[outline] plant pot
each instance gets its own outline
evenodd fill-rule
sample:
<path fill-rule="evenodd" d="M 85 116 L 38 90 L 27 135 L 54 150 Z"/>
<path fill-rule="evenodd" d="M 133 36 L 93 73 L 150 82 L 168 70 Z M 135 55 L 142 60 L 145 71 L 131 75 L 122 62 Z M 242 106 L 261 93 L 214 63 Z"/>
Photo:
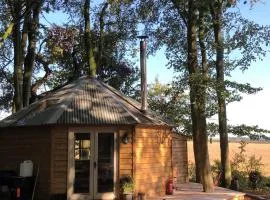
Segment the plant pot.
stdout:
<path fill-rule="evenodd" d="M 133 194 L 129 193 L 125 194 L 123 194 L 123 200 L 133 200 Z"/>

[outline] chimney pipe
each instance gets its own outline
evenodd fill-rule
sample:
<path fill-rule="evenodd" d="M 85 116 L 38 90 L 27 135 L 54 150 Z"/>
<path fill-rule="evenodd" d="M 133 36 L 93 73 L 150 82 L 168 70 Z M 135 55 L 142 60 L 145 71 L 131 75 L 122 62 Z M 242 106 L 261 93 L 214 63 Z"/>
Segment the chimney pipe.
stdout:
<path fill-rule="evenodd" d="M 146 112 L 147 110 L 147 85 L 146 68 L 146 39 L 149 37 L 145 36 L 138 36 L 138 37 L 140 40 L 140 59 L 141 77 L 141 110 L 142 112 Z"/>

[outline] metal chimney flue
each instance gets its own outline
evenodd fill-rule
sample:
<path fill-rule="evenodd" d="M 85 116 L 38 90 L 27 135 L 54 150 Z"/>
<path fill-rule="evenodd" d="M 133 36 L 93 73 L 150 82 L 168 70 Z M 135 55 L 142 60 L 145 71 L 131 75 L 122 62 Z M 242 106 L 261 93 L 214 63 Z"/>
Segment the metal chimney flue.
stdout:
<path fill-rule="evenodd" d="M 146 112 L 147 110 L 147 80 L 146 63 L 146 39 L 149 37 L 145 36 L 138 36 L 138 37 L 140 40 L 140 60 L 141 78 L 141 110 L 142 112 Z"/>

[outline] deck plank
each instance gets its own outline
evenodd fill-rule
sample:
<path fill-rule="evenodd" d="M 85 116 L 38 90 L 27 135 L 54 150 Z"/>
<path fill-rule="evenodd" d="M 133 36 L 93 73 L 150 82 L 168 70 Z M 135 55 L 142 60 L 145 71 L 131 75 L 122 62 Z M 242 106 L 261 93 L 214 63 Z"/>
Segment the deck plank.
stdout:
<path fill-rule="evenodd" d="M 243 193 L 219 187 L 215 187 L 215 189 L 213 193 L 207 193 L 203 192 L 202 185 L 197 183 L 188 183 L 184 184 L 180 184 L 177 186 L 177 190 L 175 190 L 173 195 L 166 195 L 161 197 L 150 199 L 152 200 L 156 199 L 157 200 L 243 200 L 244 198 L 245 193 Z"/>

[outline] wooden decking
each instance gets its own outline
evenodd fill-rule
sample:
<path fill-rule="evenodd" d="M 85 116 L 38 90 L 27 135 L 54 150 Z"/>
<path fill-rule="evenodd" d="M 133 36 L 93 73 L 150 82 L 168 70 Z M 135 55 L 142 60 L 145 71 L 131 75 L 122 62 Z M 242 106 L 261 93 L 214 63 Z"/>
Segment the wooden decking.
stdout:
<path fill-rule="evenodd" d="M 151 200 L 157 199 L 158 200 L 244 200 L 244 195 L 246 194 L 239 192 L 219 187 L 215 187 L 215 191 L 212 193 L 206 193 L 202 192 L 202 186 L 201 184 L 193 183 L 188 183 L 186 184 L 182 184 L 178 185 L 177 190 L 173 192 L 175 193 L 172 195 L 167 195 L 165 196 L 152 199 Z"/>

